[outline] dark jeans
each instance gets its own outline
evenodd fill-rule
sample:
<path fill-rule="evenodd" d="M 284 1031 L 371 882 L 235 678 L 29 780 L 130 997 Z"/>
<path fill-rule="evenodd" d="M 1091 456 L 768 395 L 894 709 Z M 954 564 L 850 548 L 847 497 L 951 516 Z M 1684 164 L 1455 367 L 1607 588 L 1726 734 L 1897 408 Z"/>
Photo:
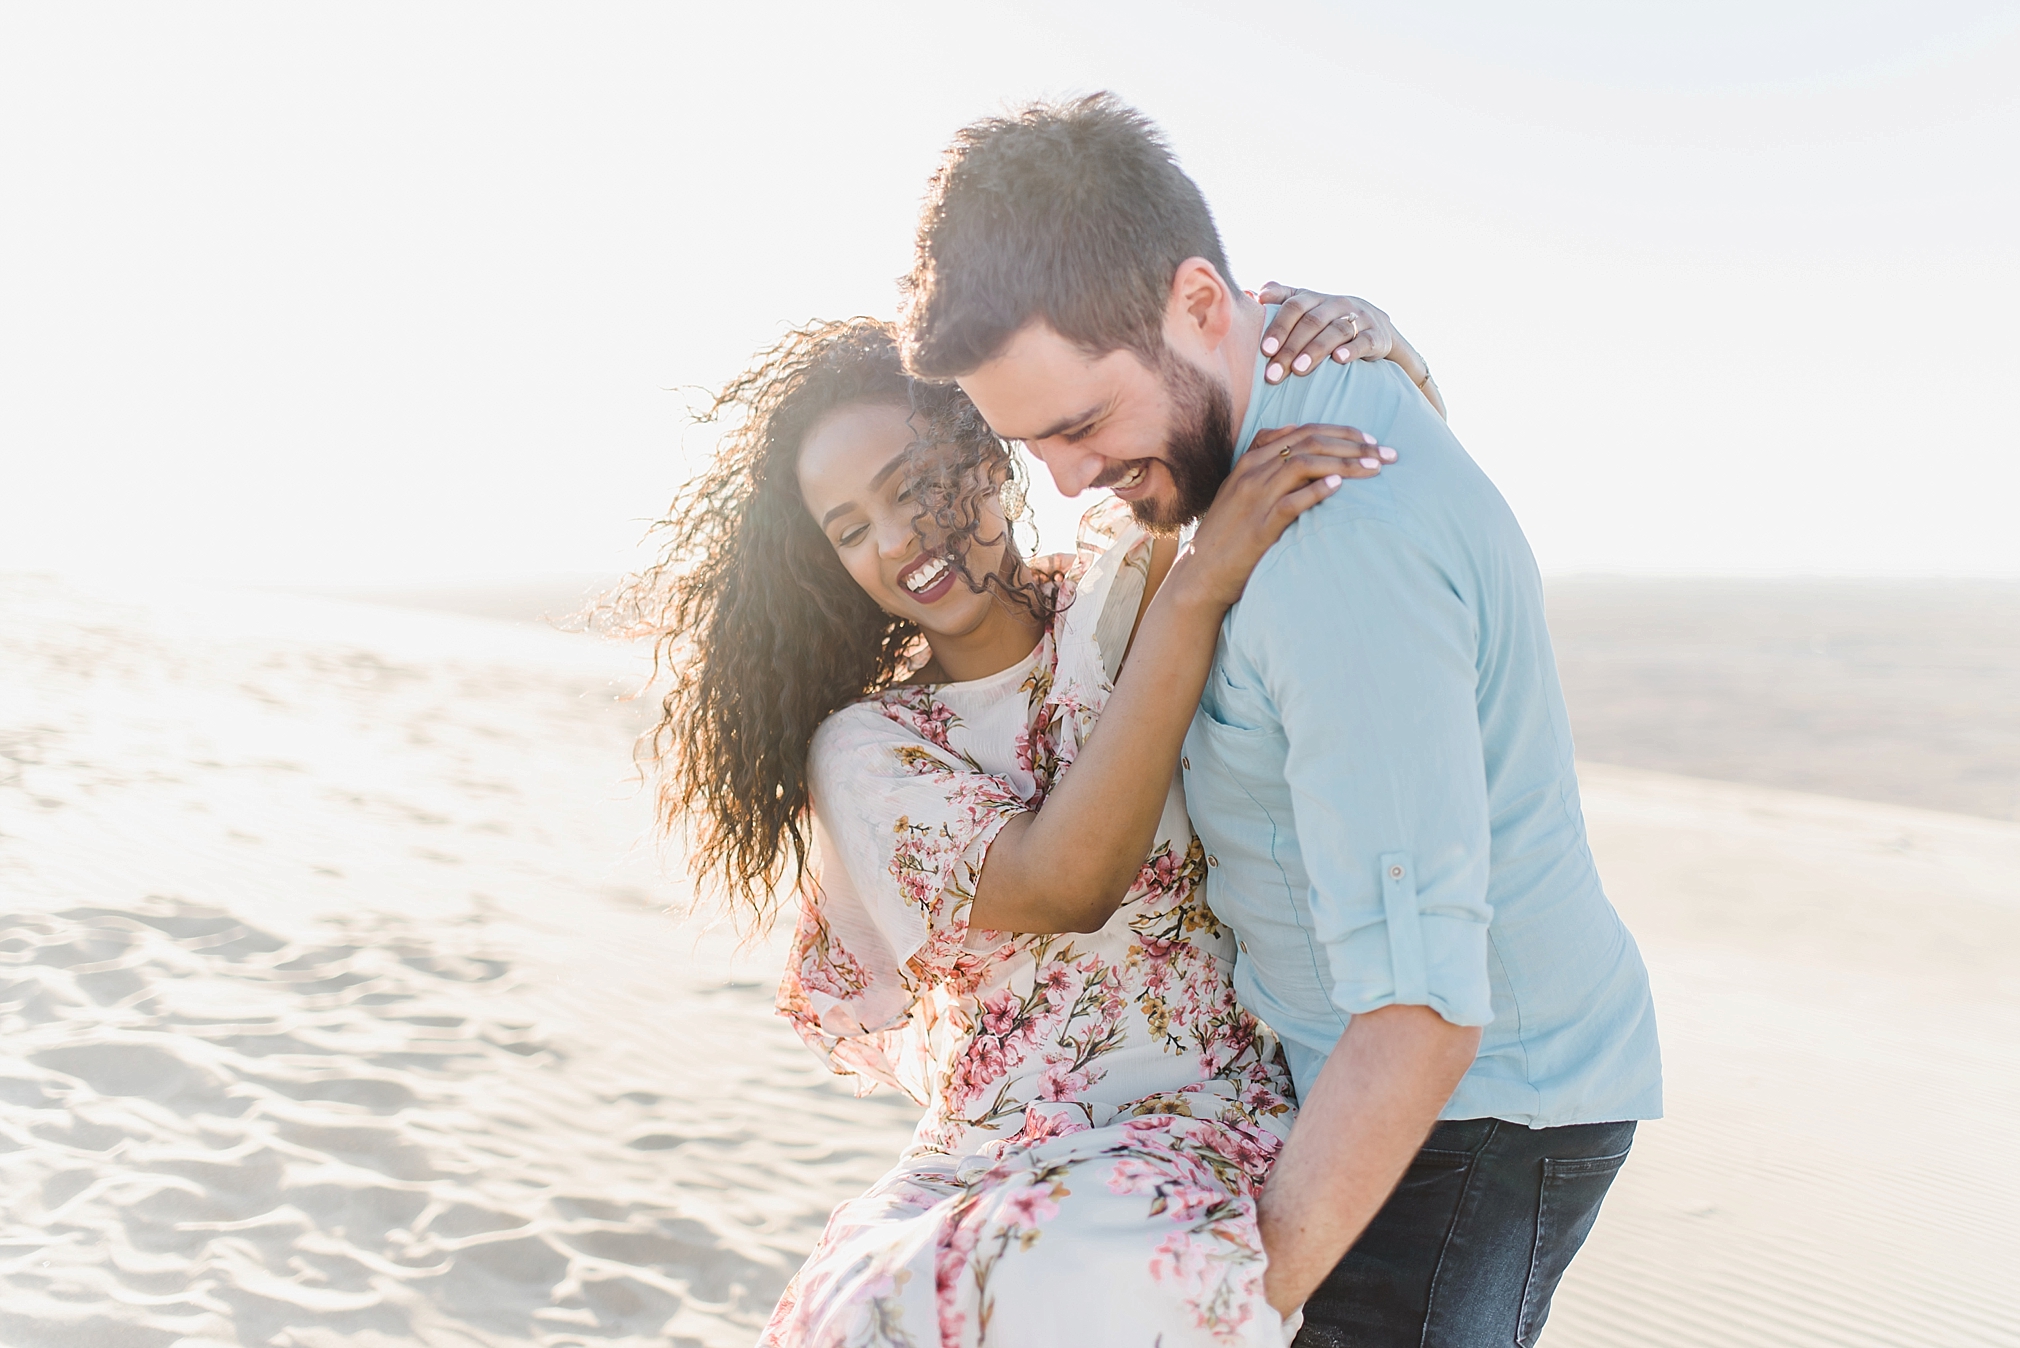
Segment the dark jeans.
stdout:
<path fill-rule="evenodd" d="M 1631 1146 L 1636 1124 L 1621 1122 L 1539 1129 L 1488 1119 L 1438 1123 L 1385 1206 L 1307 1304 L 1297 1348 L 1534 1348 L 1558 1282 L 1593 1226 L 1602 1201 Z"/>

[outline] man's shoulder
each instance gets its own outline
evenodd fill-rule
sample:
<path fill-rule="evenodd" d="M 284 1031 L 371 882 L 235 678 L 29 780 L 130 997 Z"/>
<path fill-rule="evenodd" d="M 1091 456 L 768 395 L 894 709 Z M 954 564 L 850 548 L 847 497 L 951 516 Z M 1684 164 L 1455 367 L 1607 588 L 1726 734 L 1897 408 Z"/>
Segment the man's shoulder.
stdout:
<path fill-rule="evenodd" d="M 1505 548 L 1527 549 L 1518 521 L 1496 487 L 1399 370 L 1394 375 L 1417 405 L 1377 406 L 1375 398 L 1333 405 L 1331 423 L 1353 426 L 1395 449 L 1399 458 L 1376 478 L 1347 480 L 1336 493 L 1294 521 L 1256 571 L 1259 578 L 1276 567 L 1293 567 L 1299 558 L 1381 545 L 1374 540 L 1394 534 L 1429 556 L 1457 566 L 1468 556 L 1483 556 Z"/>
<path fill-rule="evenodd" d="M 1256 567 L 1231 615 L 1229 637 L 1239 640 L 1264 631 L 1279 639 L 1321 635 L 1310 623 L 1298 617 L 1327 610 L 1345 593 L 1376 601 L 1408 570 L 1442 573 L 1446 566 L 1414 519 L 1371 491 L 1354 500 L 1340 499 L 1367 482 L 1349 482 L 1341 491 L 1297 520 Z"/>
<path fill-rule="evenodd" d="M 1357 626 L 1383 626 L 1417 608 L 1457 596 L 1464 606 L 1480 587 L 1473 581 L 1487 555 L 1500 549 L 1499 530 L 1463 503 L 1446 499 L 1433 482 L 1429 491 L 1402 491 L 1391 470 L 1376 478 L 1347 481 L 1334 495 L 1296 519 L 1254 569 L 1230 617 L 1227 632 L 1231 647 L 1248 648 L 1326 647 L 1339 637 L 1337 620 L 1351 611 Z"/>
<path fill-rule="evenodd" d="M 1355 424 L 1354 416 L 1365 420 L 1393 414 L 1405 391 L 1415 393 L 1401 369 L 1388 361 L 1353 361 L 1343 365 L 1329 359 L 1307 375 L 1289 377 L 1276 386 L 1265 386 L 1258 395 L 1262 400 L 1260 427 L 1276 427 L 1310 423 Z"/>

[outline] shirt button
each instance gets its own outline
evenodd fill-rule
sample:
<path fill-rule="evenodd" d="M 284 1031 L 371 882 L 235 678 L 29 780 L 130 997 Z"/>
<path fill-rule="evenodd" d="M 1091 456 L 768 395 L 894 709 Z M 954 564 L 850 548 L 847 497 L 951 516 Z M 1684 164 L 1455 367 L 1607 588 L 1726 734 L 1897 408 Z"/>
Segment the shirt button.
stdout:
<path fill-rule="evenodd" d="M 1211 854 L 1208 854 L 1207 859 L 1209 866 L 1216 867 L 1218 866 L 1218 858 Z"/>
<path fill-rule="evenodd" d="M 1189 757 L 1182 755 L 1181 762 L 1181 766 L 1183 770 L 1189 771 L 1191 768 Z"/>
<path fill-rule="evenodd" d="M 1389 870 L 1389 876 L 1393 879 L 1401 879 L 1404 874 L 1404 870 L 1402 866 L 1398 865 L 1392 865 Z"/>
<path fill-rule="evenodd" d="M 1238 941 L 1238 949 L 1244 954 L 1248 953 L 1248 947 L 1245 941 Z"/>

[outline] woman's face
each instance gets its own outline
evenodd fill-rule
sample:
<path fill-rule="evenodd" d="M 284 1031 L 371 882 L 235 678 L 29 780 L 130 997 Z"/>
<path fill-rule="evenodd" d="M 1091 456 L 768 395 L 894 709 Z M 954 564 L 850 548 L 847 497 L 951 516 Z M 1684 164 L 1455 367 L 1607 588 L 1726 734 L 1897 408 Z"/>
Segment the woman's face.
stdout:
<path fill-rule="evenodd" d="M 797 475 L 803 501 L 853 579 L 888 613 L 916 622 L 930 636 L 960 637 L 972 634 L 1004 610 L 992 595 L 971 590 L 943 558 L 923 544 L 912 524 L 919 507 L 905 487 L 902 459 L 915 438 L 906 407 L 881 404 L 852 404 L 833 411 L 817 422 L 802 444 Z M 983 492 L 979 539 L 969 542 L 964 559 L 971 575 L 982 577 L 1003 566 L 1008 535 L 994 491 Z"/>

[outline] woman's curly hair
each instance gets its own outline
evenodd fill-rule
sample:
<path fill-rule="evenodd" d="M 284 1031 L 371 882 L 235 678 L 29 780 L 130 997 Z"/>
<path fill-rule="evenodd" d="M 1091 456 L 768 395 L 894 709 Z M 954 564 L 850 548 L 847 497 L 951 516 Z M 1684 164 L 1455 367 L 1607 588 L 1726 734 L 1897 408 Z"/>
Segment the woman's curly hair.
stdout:
<path fill-rule="evenodd" d="M 852 579 L 802 501 L 796 472 L 801 445 L 818 422 L 840 407 L 869 403 L 910 408 L 917 436 L 903 470 L 920 508 L 913 527 L 978 591 L 989 589 L 1044 620 L 1046 594 L 1016 569 L 1016 548 L 1008 548 L 1004 571 L 974 578 L 964 561 L 970 544 L 985 543 L 984 494 L 999 489 L 1008 520 L 1021 513 L 1023 483 L 1016 458 L 954 385 L 914 382 L 901 371 L 894 326 L 871 318 L 812 323 L 787 335 L 722 390 L 697 420 L 725 426 L 712 460 L 679 494 L 654 531 L 664 540 L 656 563 L 628 580 L 602 607 L 619 633 L 653 640 L 655 669 L 671 676 L 657 725 L 641 742 L 640 755 L 658 769 L 658 820 L 668 832 L 687 827 L 690 868 L 698 880 L 719 882 L 739 927 L 760 934 L 773 920 L 780 883 L 803 884 L 809 867 L 808 754 L 815 730 L 835 710 L 904 678 L 924 655 L 919 627 L 885 612 Z"/>

